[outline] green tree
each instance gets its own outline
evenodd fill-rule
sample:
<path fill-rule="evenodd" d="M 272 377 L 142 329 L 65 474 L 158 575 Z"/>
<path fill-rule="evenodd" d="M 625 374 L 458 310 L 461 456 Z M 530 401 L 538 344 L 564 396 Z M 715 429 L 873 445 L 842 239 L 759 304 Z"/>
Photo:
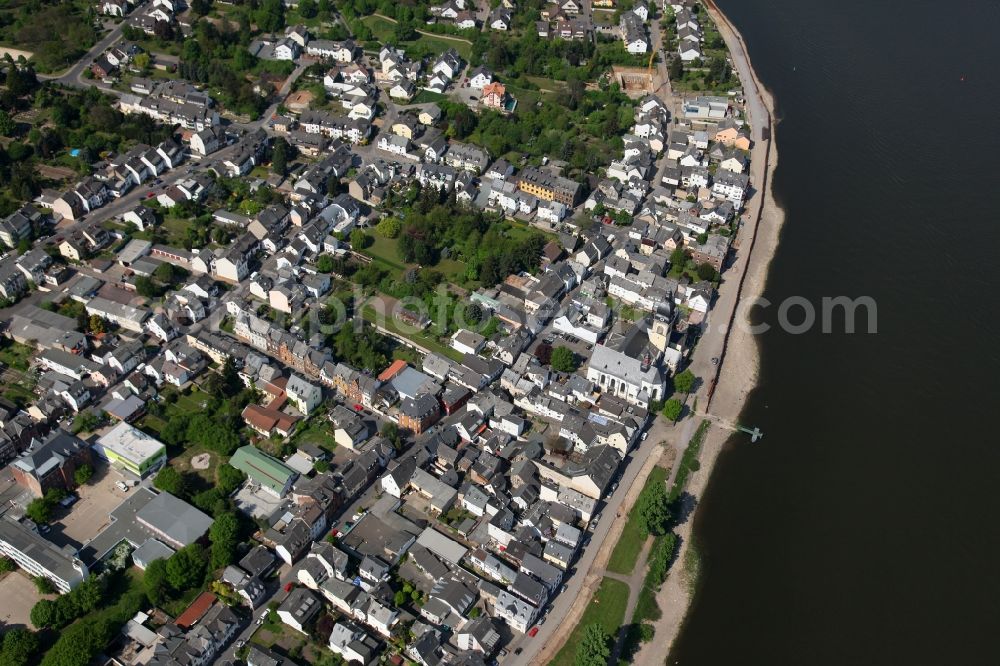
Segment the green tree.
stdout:
<path fill-rule="evenodd" d="M 664 417 L 671 421 L 676 421 L 681 415 L 683 407 L 681 402 L 675 398 L 669 398 L 664 404 L 662 411 Z"/>
<path fill-rule="evenodd" d="M 234 513 L 227 512 L 217 515 L 209 531 L 209 538 L 211 545 L 211 569 L 217 569 L 229 565 L 235 560 L 236 548 L 238 544 L 239 522 Z"/>
<path fill-rule="evenodd" d="M 575 372 L 578 366 L 578 362 L 576 356 L 570 348 L 563 346 L 557 346 L 552 351 L 550 362 L 551 367 L 555 370 L 568 373 Z"/>
<path fill-rule="evenodd" d="M 37 524 L 41 525 L 46 524 L 51 520 L 54 508 L 52 503 L 45 500 L 45 498 L 36 498 L 29 503 L 25 509 L 25 515 Z"/>
<path fill-rule="evenodd" d="M 611 636 L 597 623 L 586 626 L 574 659 L 574 666 L 606 666 L 611 653 Z"/>
<path fill-rule="evenodd" d="M 362 229 L 353 229 L 350 234 L 350 243 L 353 249 L 360 250 L 368 246 L 370 238 Z"/>
<path fill-rule="evenodd" d="M 254 14 L 254 18 L 258 28 L 262 31 L 267 32 L 276 32 L 283 27 L 285 22 L 284 13 L 284 3 L 280 0 L 263 0 Z"/>
<path fill-rule="evenodd" d="M 696 271 L 699 278 L 706 281 L 713 281 L 717 279 L 718 273 L 715 268 L 709 263 L 705 262 L 698 265 Z"/>
<path fill-rule="evenodd" d="M 32 658 L 39 650 L 40 642 L 36 633 L 24 628 L 11 628 L 4 634 L 0 656 L 0 662 L 6 666 L 26 666 L 31 662 Z"/>
<path fill-rule="evenodd" d="M 679 56 L 674 56 L 671 60 L 668 71 L 669 80 L 676 81 L 682 78 L 684 74 L 683 64 Z"/>
<path fill-rule="evenodd" d="M 164 559 L 158 559 L 150 563 L 147 567 L 143 575 L 143 586 L 150 603 L 157 605 L 161 604 L 165 600 L 169 587 L 166 569 L 167 561 Z"/>
<path fill-rule="evenodd" d="M 278 175 L 283 176 L 287 175 L 287 166 L 291 151 L 291 147 L 284 138 L 278 137 L 275 141 L 272 150 L 272 157 L 271 164 L 272 172 Z"/>
<path fill-rule="evenodd" d="M 175 552 L 166 562 L 166 580 L 174 590 L 179 592 L 191 589 L 202 583 L 205 573 L 206 559 L 204 550 L 199 544 L 192 544 Z"/>
<path fill-rule="evenodd" d="M 97 335 L 107 332 L 107 323 L 100 315 L 92 314 L 87 322 L 90 332 Z"/>
<path fill-rule="evenodd" d="M 154 479 L 153 484 L 156 488 L 162 491 L 167 492 L 178 497 L 184 497 L 187 491 L 185 479 L 179 471 L 172 467 L 167 466 L 160 470 Z"/>
<path fill-rule="evenodd" d="M 385 238 L 393 239 L 398 237 L 402 229 L 402 223 L 396 216 L 388 216 L 379 222 L 375 228 L 376 233 Z"/>
<path fill-rule="evenodd" d="M 676 390 L 686 394 L 690 393 L 694 386 L 696 379 L 690 369 L 686 369 L 674 377 L 673 382 Z"/>
<path fill-rule="evenodd" d="M 11 559 L 5 556 L 0 556 L 0 574 L 5 573 L 11 572 L 17 569 L 16 563 Z"/>
<path fill-rule="evenodd" d="M 94 476 L 94 468 L 89 464 L 85 463 L 75 470 L 74 475 L 74 480 L 77 485 L 84 485 Z"/>
<path fill-rule="evenodd" d="M 661 535 L 665 533 L 671 519 L 670 503 L 665 484 L 661 483 L 656 483 L 643 489 L 636 503 L 637 514 L 645 531 L 650 534 Z"/>
<path fill-rule="evenodd" d="M 16 124 L 8 112 L 4 110 L 0 110 L 0 135 L 6 136 L 10 136 L 16 131 Z"/>
<path fill-rule="evenodd" d="M 299 15 L 303 18 L 308 19 L 315 17 L 318 13 L 318 9 L 315 0 L 300 0 L 298 6 Z"/>
<path fill-rule="evenodd" d="M 53 601 L 45 599 L 40 599 L 32 608 L 30 615 L 31 624 L 38 628 L 50 627 L 55 623 L 56 615 L 56 607 Z"/>
<path fill-rule="evenodd" d="M 56 592 L 56 588 L 50 579 L 43 576 L 36 576 L 32 579 L 37 591 L 41 594 L 52 594 Z"/>
<path fill-rule="evenodd" d="M 242 484 L 246 477 L 244 473 L 227 463 L 220 464 L 216 471 L 216 486 L 222 495 L 227 496 L 237 489 Z"/>
<path fill-rule="evenodd" d="M 156 298 L 161 292 L 161 291 L 154 281 L 148 276 L 140 275 L 135 280 L 135 284 L 136 292 L 141 296 L 148 298 Z"/>
<path fill-rule="evenodd" d="M 206 16 L 211 10 L 212 0 L 191 0 L 190 5 L 192 12 L 199 16 Z"/>
<path fill-rule="evenodd" d="M 316 264 L 316 270 L 322 273 L 329 273 L 333 272 L 335 266 L 333 257 L 328 254 L 324 253 L 317 257 Z"/>

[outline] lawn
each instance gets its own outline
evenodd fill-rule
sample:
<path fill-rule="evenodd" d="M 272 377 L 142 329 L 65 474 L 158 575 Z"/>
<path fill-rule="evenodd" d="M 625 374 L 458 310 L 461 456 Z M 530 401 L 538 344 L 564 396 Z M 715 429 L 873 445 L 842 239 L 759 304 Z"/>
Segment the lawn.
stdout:
<path fill-rule="evenodd" d="M 0 349 L 0 361 L 5 365 L 20 371 L 27 371 L 31 360 L 35 354 L 34 350 L 29 346 L 10 340 L 4 340 Z"/>
<path fill-rule="evenodd" d="M 429 90 L 420 90 L 416 96 L 408 103 L 412 105 L 428 103 L 436 103 L 448 99 L 448 96 L 443 94 L 434 92 Z"/>
<path fill-rule="evenodd" d="M 582 641 L 585 627 L 595 623 L 600 624 L 609 635 L 615 636 L 623 622 L 629 594 L 628 586 L 624 583 L 610 578 L 604 578 L 591 600 L 580 621 L 568 637 L 564 646 L 550 662 L 549 666 L 572 666 L 575 661 L 576 648 Z"/>
<path fill-rule="evenodd" d="M 386 238 L 376 233 L 369 235 L 373 242 L 361 252 L 373 258 L 378 264 L 390 271 L 391 271 L 397 279 L 406 268 L 406 264 L 400 259 L 398 249 L 399 240 Z"/>
<path fill-rule="evenodd" d="M 320 447 L 332 453 L 336 447 L 336 443 L 329 424 L 322 418 L 317 418 L 309 421 L 306 427 L 296 434 L 293 443 L 299 444 L 306 443 L 312 444 Z"/>
<path fill-rule="evenodd" d="M 433 352 L 459 362 L 462 360 L 462 355 L 456 350 L 440 342 L 433 334 L 426 331 L 414 332 L 411 326 L 402 326 L 392 317 L 386 317 L 382 325 L 388 330 L 397 335 Z M 370 305 L 366 305 L 362 311 L 362 317 L 369 322 L 376 322 L 378 318 L 377 311 Z"/>
<path fill-rule="evenodd" d="M 628 520 L 610 557 L 607 569 L 613 572 L 623 574 L 631 574 L 635 566 L 640 552 L 648 536 L 636 514 L 634 506 L 628 517 Z M 668 470 L 662 467 L 654 467 L 646 481 L 644 488 L 648 488 L 658 483 L 664 483 L 668 474 Z"/>
<path fill-rule="evenodd" d="M 462 38 L 440 35 L 419 34 L 417 39 L 403 42 L 398 45 L 405 50 L 415 47 L 431 52 L 435 55 L 439 55 L 450 48 L 454 48 L 467 63 L 471 55 L 471 42 Z M 395 43 L 395 22 L 385 17 L 378 15 L 370 15 L 361 19 L 371 30 L 377 41 L 384 43 Z"/>

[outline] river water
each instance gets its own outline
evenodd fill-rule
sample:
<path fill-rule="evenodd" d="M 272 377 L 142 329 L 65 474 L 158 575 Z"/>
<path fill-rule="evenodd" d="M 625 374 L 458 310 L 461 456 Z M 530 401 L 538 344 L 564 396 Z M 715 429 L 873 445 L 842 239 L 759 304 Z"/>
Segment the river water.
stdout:
<path fill-rule="evenodd" d="M 997 295 L 1000 252 L 1000 92 L 995 31 L 1000 22 L 1000 5 L 994 0 L 925 1 L 717 0 L 745 37 L 755 69 L 776 97 L 780 161 L 773 186 L 788 215 L 764 295 L 772 302 L 799 295 L 818 305 L 823 296 L 871 296 L 877 303 L 877 334 L 768 333 L 761 336 L 762 369 L 759 387 L 750 397 L 742 420 L 765 431 L 763 441 L 732 440 L 720 459 L 695 519 L 695 540 L 704 562 L 695 601 L 668 663 L 686 664 L 851 665 L 868 664 L 996 664 L 1000 621 L 1000 311 Z M 760 315 L 765 323 L 777 323 L 776 306 Z"/>

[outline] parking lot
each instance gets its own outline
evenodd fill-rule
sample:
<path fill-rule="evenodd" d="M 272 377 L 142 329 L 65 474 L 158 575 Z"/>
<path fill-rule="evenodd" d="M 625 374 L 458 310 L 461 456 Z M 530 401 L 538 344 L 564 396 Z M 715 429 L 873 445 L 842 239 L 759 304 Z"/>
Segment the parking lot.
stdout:
<path fill-rule="evenodd" d="M 70 545 L 78 549 L 110 523 L 110 514 L 133 490 L 124 492 L 114 485 L 123 478 L 105 463 L 95 460 L 95 474 L 89 482 L 75 490 L 80 499 L 67 509 L 59 508 L 56 513 L 57 519 L 51 525 L 51 532 L 45 536 L 60 546 Z"/>

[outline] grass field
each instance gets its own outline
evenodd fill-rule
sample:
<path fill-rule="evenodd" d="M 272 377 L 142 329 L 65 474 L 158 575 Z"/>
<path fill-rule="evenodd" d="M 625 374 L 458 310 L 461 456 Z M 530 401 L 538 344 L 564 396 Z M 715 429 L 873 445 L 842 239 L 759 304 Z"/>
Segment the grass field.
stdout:
<path fill-rule="evenodd" d="M 382 267 L 393 272 L 397 278 L 406 268 L 406 264 L 400 259 L 398 249 L 399 239 L 393 239 L 385 238 L 378 234 L 371 234 L 372 243 L 361 252 L 371 257 Z"/>
<path fill-rule="evenodd" d="M 572 666 L 575 662 L 576 650 L 582 640 L 585 628 L 592 624 L 600 624 L 609 635 L 614 636 L 623 622 L 629 594 L 628 586 L 624 583 L 610 578 L 604 578 L 591 600 L 580 621 L 566 640 L 565 644 L 549 664 L 549 666 Z"/>
<path fill-rule="evenodd" d="M 412 48 L 425 49 L 435 55 L 439 55 L 450 48 L 454 48 L 467 62 L 471 54 L 471 43 L 463 38 L 446 35 L 435 35 L 419 34 L 417 39 L 402 42 L 398 45 L 405 50 Z M 384 43 L 395 43 L 395 22 L 382 16 L 372 15 L 360 19 L 370 29 L 377 40 Z"/>
<path fill-rule="evenodd" d="M 329 424 L 322 418 L 312 419 L 305 429 L 296 434 L 294 441 L 295 444 L 309 443 L 320 447 L 330 452 L 336 448 L 336 443 Z"/>
<path fill-rule="evenodd" d="M 29 346 L 10 340 L 3 340 L 0 350 L 0 363 L 15 369 L 22 371 L 28 370 L 29 364 L 35 353 Z"/>
<path fill-rule="evenodd" d="M 390 316 L 381 323 L 386 329 L 428 350 L 456 361 L 462 361 L 462 355 L 455 350 L 439 341 L 436 336 L 426 331 L 413 332 L 413 327 L 402 325 Z M 362 317 L 369 322 L 375 322 L 377 318 L 377 313 L 371 305 L 366 305 L 362 311 Z"/>
<path fill-rule="evenodd" d="M 623 574 L 631 574 L 635 566 L 639 554 L 648 537 L 648 535 L 637 516 L 635 507 L 629 514 L 628 520 L 618 541 L 610 557 L 607 569 L 613 572 Z M 658 483 L 664 483 L 668 475 L 668 469 L 657 466 L 651 472 L 646 481 L 644 488 L 650 487 Z"/>

